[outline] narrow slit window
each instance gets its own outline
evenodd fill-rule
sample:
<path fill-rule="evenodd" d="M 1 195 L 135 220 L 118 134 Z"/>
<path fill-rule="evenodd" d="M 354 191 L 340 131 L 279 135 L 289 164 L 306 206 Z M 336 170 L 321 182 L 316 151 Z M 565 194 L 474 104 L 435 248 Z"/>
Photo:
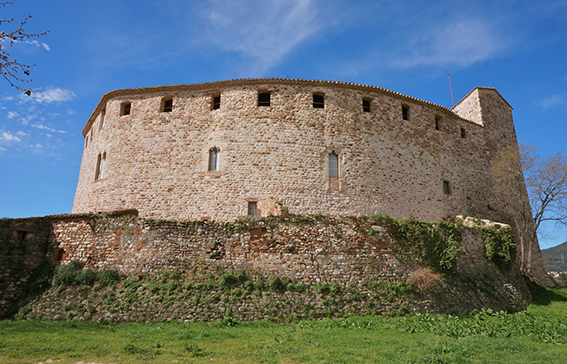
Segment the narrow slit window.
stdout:
<path fill-rule="evenodd" d="M 219 156 L 220 152 L 218 148 L 211 148 L 209 152 L 209 158 L 208 171 L 218 171 L 219 169 Z"/>
<path fill-rule="evenodd" d="M 335 178 L 339 178 L 338 159 L 338 155 L 334 153 L 333 153 L 329 155 L 329 177 Z"/>
<path fill-rule="evenodd" d="M 165 99 L 163 105 L 163 112 L 171 112 L 173 109 L 173 99 L 171 98 L 167 99 Z"/>
<path fill-rule="evenodd" d="M 271 102 L 271 94 L 268 92 L 262 92 L 258 94 L 258 106 L 261 107 L 266 106 L 270 106 Z"/>
<path fill-rule="evenodd" d="M 435 130 L 440 130 L 441 120 L 441 118 L 437 116 L 435 118 Z"/>
<path fill-rule="evenodd" d="M 99 154 L 97 158 L 97 163 L 96 174 L 95 179 L 98 180 L 103 178 L 104 176 L 104 171 L 106 155 L 106 151 L 104 154 Z"/>
<path fill-rule="evenodd" d="M 466 138 L 466 132 L 465 128 L 460 128 L 460 132 L 461 138 Z"/>
<path fill-rule="evenodd" d="M 221 100 L 221 96 L 219 95 L 215 95 L 217 96 L 213 96 L 212 109 L 215 110 L 220 109 Z"/>
<path fill-rule="evenodd" d="M 129 102 L 125 103 L 123 103 L 121 109 L 121 116 L 130 115 L 131 111 L 131 103 Z"/>
<path fill-rule="evenodd" d="M 324 108 L 324 94 L 313 94 L 313 108 Z"/>
<path fill-rule="evenodd" d="M 409 120 L 410 116 L 410 113 L 409 106 L 405 105 L 402 105 L 402 114 L 403 120 Z"/>
<path fill-rule="evenodd" d="M 248 216 L 256 216 L 258 215 L 257 210 L 257 202 L 248 202 Z"/>
<path fill-rule="evenodd" d="M 451 194 L 451 186 L 449 181 L 443 181 L 443 192 L 446 194 Z"/>
<path fill-rule="evenodd" d="M 105 116 L 106 110 L 104 107 L 102 111 L 101 110 L 100 119 L 100 129 L 102 129 L 104 127 L 105 123 Z"/>
<path fill-rule="evenodd" d="M 362 104 L 363 112 L 370 112 L 371 110 L 371 100 L 366 98 L 362 100 Z"/>

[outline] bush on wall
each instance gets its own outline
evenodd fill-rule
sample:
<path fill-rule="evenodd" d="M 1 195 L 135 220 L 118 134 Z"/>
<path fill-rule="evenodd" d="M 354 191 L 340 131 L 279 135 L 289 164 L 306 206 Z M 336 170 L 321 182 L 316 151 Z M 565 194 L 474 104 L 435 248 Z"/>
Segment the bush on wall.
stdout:
<path fill-rule="evenodd" d="M 517 247 L 515 242 L 513 233 L 511 227 L 502 227 L 498 229 L 491 226 L 480 226 L 476 228 L 481 234 L 484 242 L 486 253 L 485 255 L 487 259 L 495 264 L 500 269 L 505 272 L 510 270 L 515 260 Z"/>

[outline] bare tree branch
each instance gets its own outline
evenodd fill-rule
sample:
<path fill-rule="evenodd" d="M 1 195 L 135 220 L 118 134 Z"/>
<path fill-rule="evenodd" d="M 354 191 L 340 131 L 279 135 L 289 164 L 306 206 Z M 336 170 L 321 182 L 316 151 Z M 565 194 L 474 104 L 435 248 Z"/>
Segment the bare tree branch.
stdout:
<path fill-rule="evenodd" d="M 15 30 L 10 30 L 7 32 L 0 30 L 0 72 L 2 76 L 11 86 L 23 91 L 29 96 L 34 90 L 20 86 L 33 80 L 27 78 L 30 74 L 30 68 L 35 66 L 35 64 L 27 65 L 19 62 L 15 59 L 12 59 L 8 49 L 12 47 L 15 43 L 24 41 L 44 35 L 49 31 L 38 33 L 26 33 L 24 27 L 32 15 L 29 15 L 23 19 Z M 0 26 L 13 23 L 13 19 L 0 19 Z M 1 8 L 13 3 L 10 1 L 0 2 Z"/>
<path fill-rule="evenodd" d="M 535 152 L 535 147 L 531 146 L 521 145 L 519 147 L 511 146 L 503 149 L 492 165 L 496 193 L 498 194 L 499 210 L 503 212 L 515 226 L 518 232 L 520 268 L 525 272 L 530 271 L 531 255 L 537 243 L 537 234 L 543 221 L 553 221 L 567 226 L 567 159 L 561 152 L 546 157 L 542 160 Z M 527 194 L 528 199 L 521 198 Z"/>

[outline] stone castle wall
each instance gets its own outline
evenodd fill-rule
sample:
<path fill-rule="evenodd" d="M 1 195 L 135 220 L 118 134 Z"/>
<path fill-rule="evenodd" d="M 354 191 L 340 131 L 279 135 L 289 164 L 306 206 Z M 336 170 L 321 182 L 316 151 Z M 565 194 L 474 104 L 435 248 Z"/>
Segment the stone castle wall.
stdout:
<path fill-rule="evenodd" d="M 347 284 L 356 285 L 364 281 L 406 281 L 408 276 L 416 267 L 396 259 L 398 247 L 387 228 L 381 226 L 372 218 L 320 216 L 304 216 L 254 220 L 251 224 L 195 221 L 178 222 L 138 218 L 136 211 L 125 211 L 108 214 L 47 216 L 39 218 L 5 219 L 0 227 L 0 249 L 7 253 L 0 256 L 0 318 L 5 317 L 12 306 L 21 295 L 30 276 L 44 259 L 56 264 L 64 264 L 73 260 L 83 262 L 85 266 L 119 270 L 124 274 L 179 269 L 191 272 L 197 277 L 221 268 L 231 271 L 239 269 L 270 275 L 286 276 L 305 283 L 338 281 Z M 460 258 L 457 263 L 460 275 L 490 279 L 498 293 L 491 304 L 477 297 L 466 306 L 468 310 L 483 307 L 502 308 L 531 300 L 522 277 L 515 271 L 504 274 L 484 257 L 484 244 L 480 235 L 476 231 L 463 229 Z M 475 287 L 464 290 L 474 295 Z M 514 287 L 512 296 L 508 287 Z"/>
<path fill-rule="evenodd" d="M 475 89 L 451 111 L 444 107 L 376 87 L 334 82 L 270 79 L 257 79 L 112 91 L 103 97 L 84 129 L 85 146 L 73 212 L 78 213 L 136 208 L 142 217 L 230 221 L 247 214 L 249 202 L 256 202 L 259 216 L 267 216 L 276 211 L 274 203 L 280 200 L 292 213 L 303 214 L 321 213 L 353 215 L 386 213 L 398 217 L 413 216 L 422 220 L 441 220 L 463 214 L 498 220 L 502 217 L 490 207 L 492 196 L 491 161 L 500 146 L 516 143 L 510 105 L 493 89 Z M 208 172 L 208 158 L 212 147 L 220 150 L 220 171 Z M 329 179 L 328 158 L 334 152 L 339 158 L 339 180 Z M 258 106 L 258 92 L 270 92 L 270 107 Z M 96 179 L 98 156 L 106 156 L 103 179 Z M 313 93 L 324 94 L 324 108 L 313 108 Z M 173 98 L 172 112 L 162 112 L 165 98 Z M 125 102 L 132 104 L 130 115 L 120 115 Z M 214 109 L 212 103 L 214 96 L 220 96 L 220 109 Z M 362 99 L 370 100 L 370 112 L 363 111 Z M 403 119 L 402 106 L 409 108 L 409 120 Z M 450 193 L 444 193 L 443 182 L 449 182 Z"/>

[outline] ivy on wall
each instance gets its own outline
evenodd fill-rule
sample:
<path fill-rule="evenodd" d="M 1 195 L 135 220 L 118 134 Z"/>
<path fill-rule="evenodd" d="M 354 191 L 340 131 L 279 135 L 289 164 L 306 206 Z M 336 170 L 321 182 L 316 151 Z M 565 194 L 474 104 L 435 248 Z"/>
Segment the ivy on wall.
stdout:
<path fill-rule="evenodd" d="M 476 228 L 481 234 L 484 242 L 486 253 L 485 255 L 488 260 L 492 262 L 505 272 L 509 271 L 512 267 L 515 261 L 517 248 L 512 230 L 510 227 L 502 227 L 498 229 L 491 226 L 479 226 Z"/>

